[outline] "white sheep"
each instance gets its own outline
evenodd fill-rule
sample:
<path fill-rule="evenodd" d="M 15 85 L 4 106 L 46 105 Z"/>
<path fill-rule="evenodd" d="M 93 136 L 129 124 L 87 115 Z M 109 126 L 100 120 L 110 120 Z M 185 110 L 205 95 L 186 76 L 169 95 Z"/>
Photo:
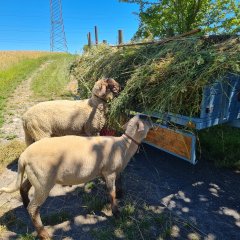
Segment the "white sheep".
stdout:
<path fill-rule="evenodd" d="M 106 121 L 107 102 L 113 99 L 120 91 L 120 85 L 113 79 L 101 79 L 96 82 L 92 90 L 92 95 L 90 99 L 73 101 L 67 100 L 61 100 L 42 102 L 30 108 L 23 116 L 23 126 L 25 134 L 25 140 L 27 147 L 34 142 L 46 137 L 62 136 L 69 135 L 78 135 L 95 136 L 99 134 Z"/>
<path fill-rule="evenodd" d="M 114 216 L 118 216 L 119 212 L 116 199 L 116 180 L 120 173 L 127 165 L 129 161 L 136 152 L 140 143 L 146 136 L 150 127 L 150 122 L 143 120 L 138 116 L 134 116 L 126 125 L 126 131 L 122 136 L 118 137 L 95 136 L 91 137 L 70 136 L 46 138 L 32 144 L 21 154 L 18 164 L 18 174 L 16 182 L 7 188 L 0 189 L 0 193 L 5 192 L 11 193 L 20 189 L 20 191 L 24 205 L 27 209 L 40 239 L 48 239 L 49 236 L 42 223 L 39 212 L 39 208 L 44 202 L 48 196 L 51 189 L 56 184 L 74 185 L 87 182 L 102 176 L 106 183 L 108 189 L 111 202 L 111 206 Z M 32 185 L 35 191 L 32 199 L 29 202 L 28 193 Z M 27 178 L 22 184 L 24 172 Z"/>

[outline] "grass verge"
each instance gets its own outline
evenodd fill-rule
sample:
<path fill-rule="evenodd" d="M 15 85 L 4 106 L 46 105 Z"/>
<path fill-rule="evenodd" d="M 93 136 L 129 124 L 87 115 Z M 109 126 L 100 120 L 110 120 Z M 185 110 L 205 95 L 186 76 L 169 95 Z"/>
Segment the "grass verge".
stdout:
<path fill-rule="evenodd" d="M 45 56 L 37 59 L 30 59 L 24 60 L 19 63 L 15 65 L 14 65 L 6 70 L 2 71 L 0 71 L 0 128 L 3 123 L 3 119 L 7 98 L 12 94 L 14 90 L 21 82 L 21 81 L 25 79 L 45 61 L 49 58 L 49 56 Z"/>
<path fill-rule="evenodd" d="M 20 154 L 23 152 L 26 147 L 25 143 L 18 140 L 14 140 L 4 144 L 0 145 L 0 173 L 3 171 L 6 166 L 10 164 L 14 161 L 19 158 Z"/>
<path fill-rule="evenodd" d="M 200 148 L 202 152 L 201 155 L 208 160 L 213 161 L 217 167 L 221 167 L 236 168 L 240 170 L 240 129 L 224 125 L 212 127 L 211 128 L 199 131 Z"/>
<path fill-rule="evenodd" d="M 67 83 L 69 82 L 69 72 L 70 64 L 74 61 L 75 57 L 74 55 L 67 54 L 63 54 L 61 55 L 60 55 L 51 63 L 39 74 L 33 79 L 32 84 L 32 88 L 34 95 L 35 98 L 44 98 L 48 100 L 52 100 L 63 96 L 68 96 L 69 94 L 68 90 L 66 88 Z"/>

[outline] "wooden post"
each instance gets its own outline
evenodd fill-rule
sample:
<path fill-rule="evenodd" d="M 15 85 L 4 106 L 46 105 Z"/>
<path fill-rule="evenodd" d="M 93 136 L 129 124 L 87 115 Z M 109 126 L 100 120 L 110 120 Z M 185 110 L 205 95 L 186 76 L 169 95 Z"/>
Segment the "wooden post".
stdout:
<path fill-rule="evenodd" d="M 88 47 L 91 48 L 91 35 L 90 31 L 87 35 L 88 43 Z"/>
<path fill-rule="evenodd" d="M 118 45 L 124 44 L 123 43 L 123 31 L 122 30 L 118 30 Z"/>
<path fill-rule="evenodd" d="M 93 27 L 95 28 L 95 44 L 98 45 L 98 31 L 97 26 Z"/>
<path fill-rule="evenodd" d="M 199 29 L 195 29 L 193 30 L 192 30 L 188 32 L 178 35 L 172 37 L 157 41 L 144 42 L 134 43 L 125 44 L 117 45 L 111 45 L 111 47 L 120 47 L 131 46 L 135 46 L 151 44 L 159 45 L 164 44 L 171 41 L 178 39 L 180 39 L 187 36 L 193 35 L 202 31 Z"/>

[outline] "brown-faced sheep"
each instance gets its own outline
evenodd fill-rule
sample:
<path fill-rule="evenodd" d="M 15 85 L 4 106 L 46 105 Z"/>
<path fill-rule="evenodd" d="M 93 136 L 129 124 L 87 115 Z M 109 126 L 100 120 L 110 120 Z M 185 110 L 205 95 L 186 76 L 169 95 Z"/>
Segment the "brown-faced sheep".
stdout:
<path fill-rule="evenodd" d="M 101 79 L 96 82 L 92 90 L 92 95 L 90 99 L 73 101 L 67 100 L 61 100 L 42 102 L 30 108 L 23 116 L 23 126 L 25 134 L 25 139 L 27 146 L 28 146 L 34 142 L 46 137 L 62 136 L 67 135 L 79 135 L 94 136 L 99 134 L 106 121 L 107 102 L 117 96 L 120 90 L 120 85 L 113 79 Z"/>
<path fill-rule="evenodd" d="M 40 217 L 39 208 L 45 201 L 48 196 L 50 191 L 56 183 L 70 185 L 85 183 L 99 177 L 103 177 L 106 183 L 108 189 L 111 202 L 112 211 L 115 216 L 118 216 L 119 212 L 116 199 L 116 179 L 127 165 L 129 161 L 136 152 L 140 143 L 146 136 L 150 127 L 150 123 L 139 118 L 139 116 L 134 116 L 126 125 L 126 131 L 121 137 L 108 137 L 104 136 L 90 137 L 68 136 L 52 138 L 46 138 L 32 144 L 21 154 L 18 164 L 18 174 L 16 182 L 10 187 L 0 189 L 0 192 L 12 192 L 20 190 L 24 205 L 27 209 L 40 239 L 48 239 L 49 236 L 43 225 Z M 32 185 L 34 188 L 34 197 L 29 202 L 28 192 Z M 26 173 L 27 178 L 22 184 L 24 172 Z"/>

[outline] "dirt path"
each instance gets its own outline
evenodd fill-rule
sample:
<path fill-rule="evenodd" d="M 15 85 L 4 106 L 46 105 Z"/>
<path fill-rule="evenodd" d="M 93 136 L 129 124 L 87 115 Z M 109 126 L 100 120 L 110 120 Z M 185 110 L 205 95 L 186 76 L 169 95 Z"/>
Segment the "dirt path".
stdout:
<path fill-rule="evenodd" d="M 10 97 L 9 97 L 6 108 L 7 109 L 4 116 L 4 123 L 1 129 L 0 130 L 0 144 L 12 139 L 15 138 L 19 139 L 24 140 L 24 133 L 23 131 L 21 118 L 24 112 L 31 106 L 35 104 L 36 104 L 37 100 L 32 98 L 31 83 L 34 77 L 47 67 L 50 62 L 51 61 L 47 61 L 40 66 L 28 79 L 24 81 L 18 86 Z"/>

